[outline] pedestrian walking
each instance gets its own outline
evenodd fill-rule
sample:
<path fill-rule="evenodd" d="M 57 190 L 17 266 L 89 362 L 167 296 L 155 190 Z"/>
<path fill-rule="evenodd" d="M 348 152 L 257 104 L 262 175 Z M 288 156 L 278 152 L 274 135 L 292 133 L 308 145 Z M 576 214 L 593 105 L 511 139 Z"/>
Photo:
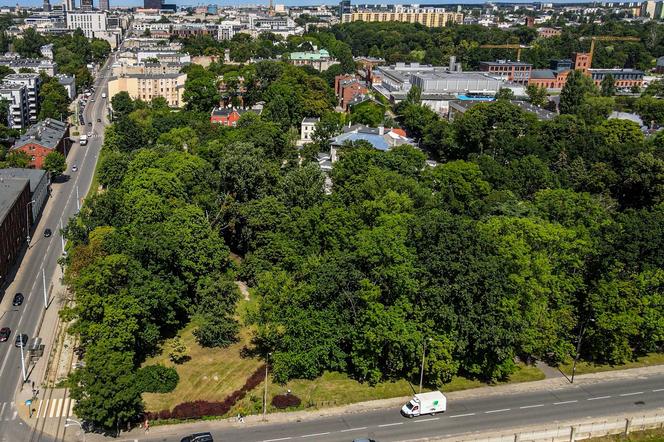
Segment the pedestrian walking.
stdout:
<path fill-rule="evenodd" d="M 148 434 L 149 430 L 149 421 L 146 419 L 144 423 L 144 428 L 145 434 Z"/>

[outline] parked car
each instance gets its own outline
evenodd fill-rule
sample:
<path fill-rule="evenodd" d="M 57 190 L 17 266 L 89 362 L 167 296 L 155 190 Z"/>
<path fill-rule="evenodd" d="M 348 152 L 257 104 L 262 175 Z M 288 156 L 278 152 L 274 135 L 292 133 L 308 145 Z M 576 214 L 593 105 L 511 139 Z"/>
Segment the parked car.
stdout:
<path fill-rule="evenodd" d="M 53 234 L 52 233 L 51 229 L 47 228 L 44 231 L 44 237 L 49 237 Z"/>
<path fill-rule="evenodd" d="M 24 298 L 23 294 L 19 292 L 20 293 L 16 293 L 13 299 L 12 304 L 14 306 L 19 306 L 23 303 L 24 299 Z"/>
<path fill-rule="evenodd" d="M 26 334 L 18 334 L 16 338 L 15 345 L 17 347 L 23 347 L 27 346 L 28 340 L 28 335 Z"/>
<path fill-rule="evenodd" d="M 203 433 L 195 433 L 189 436 L 187 436 L 181 439 L 181 442 L 214 442 L 211 433 L 207 432 Z"/>
<path fill-rule="evenodd" d="M 6 327 L 2 327 L 4 328 L 0 328 L 0 342 L 6 342 L 8 339 L 11 333 L 11 332 L 10 328 Z"/>
<path fill-rule="evenodd" d="M 101 118 L 97 118 L 97 122 L 101 122 Z"/>

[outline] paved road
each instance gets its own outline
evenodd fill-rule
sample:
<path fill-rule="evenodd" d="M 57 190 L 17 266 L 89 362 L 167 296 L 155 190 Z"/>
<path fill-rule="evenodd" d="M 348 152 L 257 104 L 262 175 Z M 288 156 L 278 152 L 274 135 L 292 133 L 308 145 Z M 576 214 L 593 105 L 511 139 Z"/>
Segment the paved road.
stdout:
<path fill-rule="evenodd" d="M 59 232 L 60 222 L 66 225 L 68 220 L 77 213 L 77 195 L 81 199 L 86 195 L 90 186 L 103 138 L 105 124 L 106 100 L 101 98 L 101 92 L 105 92 L 108 79 L 99 77 L 95 82 L 96 90 L 94 103 L 89 102 L 84 112 L 85 122 L 93 121 L 92 130 L 95 134 L 86 146 L 73 145 L 67 158 L 69 181 L 52 184 L 53 194 L 46 204 L 40 220 L 34 230 L 32 241 L 20 264 L 12 283 L 7 287 L 0 305 L 0 327 L 9 326 L 12 332 L 9 342 L 0 344 L 0 441 L 17 442 L 29 440 L 30 433 L 26 431 L 26 426 L 17 418 L 16 405 L 13 401 L 17 390 L 21 385 L 21 351 L 13 345 L 17 333 L 25 333 L 32 339 L 36 334 L 45 311 L 44 302 L 42 274 L 45 274 L 46 285 L 55 276 L 62 274 L 57 261 L 62 255 L 62 239 Z M 26 299 L 21 307 L 12 307 L 11 302 L 15 292 L 22 292 Z M 51 339 L 56 330 L 41 330 L 43 340 Z M 54 233 L 50 238 L 44 238 L 43 233 L 45 228 L 50 228 Z M 77 165 L 78 171 L 72 172 L 72 165 Z M 49 308 L 57 308 L 57 304 L 53 303 Z M 96 122 L 99 117 L 103 122 Z"/>
<path fill-rule="evenodd" d="M 258 425 L 239 428 L 213 429 L 221 425 L 212 423 L 201 423 L 187 428 L 188 432 L 173 429 L 166 433 L 154 428 L 154 435 L 135 437 L 126 437 L 120 440 L 160 441 L 177 442 L 190 431 L 211 431 L 216 441 L 250 442 L 305 441 L 327 442 L 338 441 L 351 441 L 356 438 L 369 437 L 381 442 L 397 441 L 436 436 L 452 437 L 463 434 L 482 431 L 507 429 L 522 426 L 574 419 L 583 419 L 621 413 L 636 414 L 664 406 L 664 372 L 634 379 L 606 381 L 583 385 L 571 385 L 567 388 L 550 391 L 536 391 L 525 393 L 498 395 L 454 401 L 449 403 L 447 412 L 441 415 L 407 419 L 401 416 L 398 409 L 372 411 L 291 423 Z"/>

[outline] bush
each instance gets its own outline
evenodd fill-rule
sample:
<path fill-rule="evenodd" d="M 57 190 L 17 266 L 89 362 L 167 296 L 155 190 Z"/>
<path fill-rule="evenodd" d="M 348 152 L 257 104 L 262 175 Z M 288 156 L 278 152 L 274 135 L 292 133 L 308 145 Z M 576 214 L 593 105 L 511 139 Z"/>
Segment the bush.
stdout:
<path fill-rule="evenodd" d="M 278 395 L 273 397 L 271 404 L 278 409 L 282 409 L 300 406 L 301 402 L 300 398 L 292 394 L 284 394 Z"/>
<path fill-rule="evenodd" d="M 146 412 L 146 417 L 151 420 L 160 419 L 199 419 L 208 416 L 222 416 L 229 412 L 234 405 L 245 397 L 247 393 L 257 387 L 265 378 L 265 365 L 255 371 L 245 382 L 243 386 L 229 395 L 222 402 L 196 401 L 179 404 L 171 410 L 164 410 L 154 413 Z"/>
<path fill-rule="evenodd" d="M 165 367 L 161 365 L 150 365 L 137 370 L 136 381 L 139 387 L 142 392 L 157 393 L 167 393 L 173 391 L 179 381 L 179 376 L 176 370 L 171 367 Z"/>

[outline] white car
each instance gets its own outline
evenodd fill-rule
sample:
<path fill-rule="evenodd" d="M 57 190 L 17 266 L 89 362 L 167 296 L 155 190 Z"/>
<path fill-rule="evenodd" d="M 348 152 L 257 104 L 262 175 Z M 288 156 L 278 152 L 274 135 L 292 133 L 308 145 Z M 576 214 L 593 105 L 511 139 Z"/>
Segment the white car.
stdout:
<path fill-rule="evenodd" d="M 72 171 L 75 172 L 78 170 L 78 169 L 76 165 L 73 165 L 72 167 Z"/>

